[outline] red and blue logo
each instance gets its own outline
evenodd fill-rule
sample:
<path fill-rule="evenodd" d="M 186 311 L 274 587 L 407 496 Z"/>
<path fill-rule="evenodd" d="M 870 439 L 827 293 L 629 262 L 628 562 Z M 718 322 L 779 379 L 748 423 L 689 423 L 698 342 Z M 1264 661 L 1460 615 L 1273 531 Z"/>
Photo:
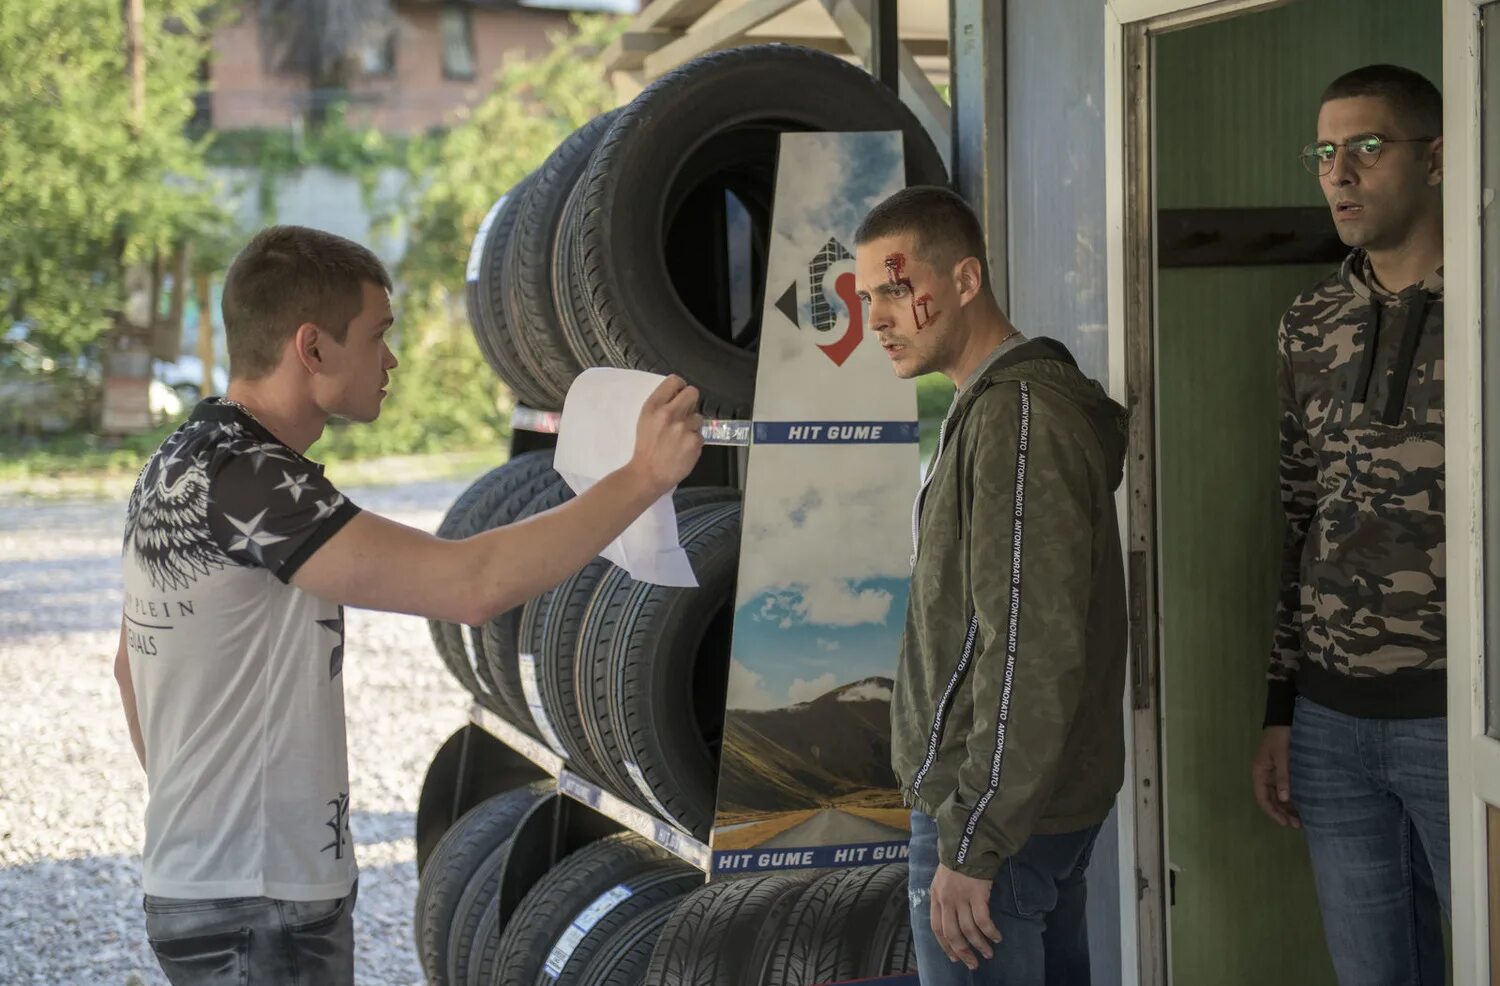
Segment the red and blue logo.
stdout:
<path fill-rule="evenodd" d="M 863 309 L 857 294 L 853 254 L 832 236 L 809 262 L 806 283 L 799 279 L 788 286 L 774 306 L 800 329 L 811 328 L 818 348 L 837 366 L 842 366 L 863 339 Z M 805 309 L 802 303 L 803 289 L 809 302 Z"/>

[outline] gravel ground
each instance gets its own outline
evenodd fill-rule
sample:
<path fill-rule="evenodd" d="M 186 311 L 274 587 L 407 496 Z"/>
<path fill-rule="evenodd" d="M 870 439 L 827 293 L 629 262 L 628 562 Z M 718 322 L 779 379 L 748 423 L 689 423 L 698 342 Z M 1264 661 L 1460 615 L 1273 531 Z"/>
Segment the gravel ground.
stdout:
<path fill-rule="evenodd" d="M 119 559 L 124 507 L 120 502 L 77 502 L 0 505 L 0 685 L 5 694 L 0 720 L 0 984 L 165 984 L 145 939 L 139 880 L 146 784 L 129 745 L 112 671 L 121 602 Z M 411 913 L 416 890 L 414 820 L 420 786 L 432 754 L 464 720 L 468 702 L 433 650 L 425 622 L 411 617 L 351 610 L 344 672 L 354 807 L 351 824 L 361 869 L 356 928 L 359 983 L 409 986 L 422 980 L 411 939 Z M 466 483 L 445 481 L 346 490 L 354 503 L 430 531 Z"/>

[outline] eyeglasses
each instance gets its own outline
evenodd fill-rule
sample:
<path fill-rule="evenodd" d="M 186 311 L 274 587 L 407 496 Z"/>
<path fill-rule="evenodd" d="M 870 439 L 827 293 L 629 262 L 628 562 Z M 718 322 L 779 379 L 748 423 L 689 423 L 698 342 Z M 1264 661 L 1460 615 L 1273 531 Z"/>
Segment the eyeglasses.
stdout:
<path fill-rule="evenodd" d="M 1339 146 L 1343 148 L 1352 161 L 1364 170 L 1375 166 L 1385 145 L 1389 144 L 1413 142 L 1428 142 L 1438 138 L 1431 137 L 1407 138 L 1403 139 L 1387 138 L 1371 133 L 1352 136 L 1340 145 L 1327 141 L 1309 144 L 1300 151 L 1300 159 L 1305 169 L 1314 176 L 1325 176 L 1331 172 Z"/>

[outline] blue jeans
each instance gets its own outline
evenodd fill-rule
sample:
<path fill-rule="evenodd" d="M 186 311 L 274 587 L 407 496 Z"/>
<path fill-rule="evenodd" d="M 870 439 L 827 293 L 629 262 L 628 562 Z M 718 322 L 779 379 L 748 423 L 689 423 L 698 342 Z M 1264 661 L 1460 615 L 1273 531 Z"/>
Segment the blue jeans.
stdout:
<path fill-rule="evenodd" d="M 1341 986 L 1442 986 L 1445 963 L 1440 916 L 1450 914 L 1447 754 L 1447 721 L 1444 717 L 1413 719 L 1364 719 L 1342 714 L 1299 696 L 1294 712 L 1289 763 L 1292 801 L 1299 814 L 1308 843 L 1328 946 Z"/>
<path fill-rule="evenodd" d="M 173 986 L 350 986 L 354 983 L 353 912 L 357 886 L 345 898 L 322 901 L 286 901 L 257 897 L 203 900 L 144 897 L 148 939 L 161 966 Z"/>
<path fill-rule="evenodd" d="M 1003 937 L 989 961 L 976 951 L 980 963 L 976 972 L 948 959 L 932 930 L 928 892 L 939 863 L 936 822 L 928 814 L 912 812 L 909 863 L 909 893 L 912 927 L 921 986 L 1086 986 L 1091 981 L 1086 926 L 1086 868 L 1100 825 L 1068 834 L 1032 836 L 1016 855 L 1005 860 L 992 885 L 989 914 Z"/>

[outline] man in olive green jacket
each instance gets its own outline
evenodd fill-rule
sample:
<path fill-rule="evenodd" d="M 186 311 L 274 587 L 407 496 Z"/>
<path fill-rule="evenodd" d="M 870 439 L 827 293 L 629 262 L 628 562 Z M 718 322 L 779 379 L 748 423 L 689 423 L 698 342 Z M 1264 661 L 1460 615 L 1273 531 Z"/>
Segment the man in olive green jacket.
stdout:
<path fill-rule="evenodd" d="M 962 199 L 943 188 L 906 188 L 871 211 L 855 237 L 858 287 L 869 308 L 868 321 L 901 378 L 942 371 L 958 388 L 914 508 L 911 593 L 893 703 L 893 767 L 913 812 L 910 870 L 913 927 L 923 985 L 1088 983 L 1084 874 L 1093 843 L 1123 781 L 1123 683 L 1126 649 L 1126 609 L 1114 491 L 1122 480 L 1127 413 L 1079 370 L 1065 347 L 1050 339 L 1027 340 L 1007 321 L 989 286 L 980 223 Z"/>

